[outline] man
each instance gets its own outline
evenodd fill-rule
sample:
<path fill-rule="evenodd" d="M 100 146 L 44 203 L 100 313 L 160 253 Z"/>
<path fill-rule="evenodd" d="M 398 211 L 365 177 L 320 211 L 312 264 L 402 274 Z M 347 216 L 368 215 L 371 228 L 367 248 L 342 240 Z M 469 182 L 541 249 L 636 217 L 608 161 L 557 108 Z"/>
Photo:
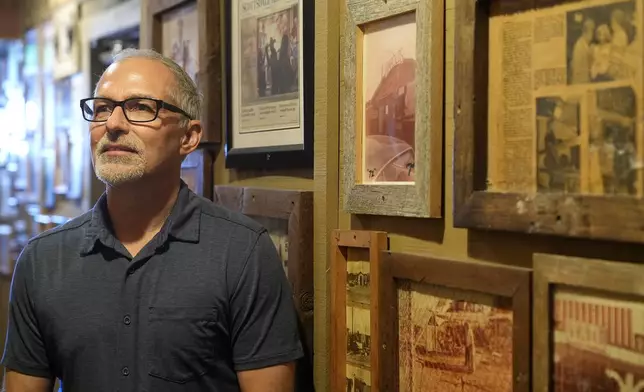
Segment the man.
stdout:
<path fill-rule="evenodd" d="M 2 363 L 7 369 L 5 379 L 7 392 L 51 392 L 54 378 L 61 378 L 65 392 L 139 391 L 164 392 L 195 391 L 289 392 L 293 390 L 294 362 L 303 355 L 291 291 L 275 248 L 266 230 L 253 220 L 220 207 L 192 193 L 180 179 L 181 160 L 197 148 L 201 137 L 200 108 L 201 100 L 191 79 L 176 63 L 152 51 L 125 50 L 115 60 L 98 82 L 94 98 L 80 101 L 84 118 L 90 122 L 91 144 L 95 174 L 106 184 L 106 192 L 91 211 L 30 241 L 17 261 L 11 289 L 7 340 Z"/>
<path fill-rule="evenodd" d="M 588 18 L 583 21 L 581 34 L 575 43 L 573 48 L 571 62 L 570 66 L 571 70 L 571 80 L 570 84 L 575 84 L 590 83 L 590 72 L 592 61 L 592 51 L 591 46 L 595 32 L 595 23 L 593 19 Z"/>

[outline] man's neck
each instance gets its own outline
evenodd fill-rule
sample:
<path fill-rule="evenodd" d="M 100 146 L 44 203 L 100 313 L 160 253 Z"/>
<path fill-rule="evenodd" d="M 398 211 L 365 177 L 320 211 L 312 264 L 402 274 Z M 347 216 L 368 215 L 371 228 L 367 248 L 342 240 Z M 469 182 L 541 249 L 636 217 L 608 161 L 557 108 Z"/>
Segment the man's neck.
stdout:
<path fill-rule="evenodd" d="M 180 181 L 153 180 L 151 181 L 143 181 L 132 184 L 123 185 L 116 187 L 107 187 L 107 209 L 117 238 L 124 244 L 131 244 L 141 242 L 147 242 L 158 233 L 168 217 L 176 201 L 180 185 Z"/>

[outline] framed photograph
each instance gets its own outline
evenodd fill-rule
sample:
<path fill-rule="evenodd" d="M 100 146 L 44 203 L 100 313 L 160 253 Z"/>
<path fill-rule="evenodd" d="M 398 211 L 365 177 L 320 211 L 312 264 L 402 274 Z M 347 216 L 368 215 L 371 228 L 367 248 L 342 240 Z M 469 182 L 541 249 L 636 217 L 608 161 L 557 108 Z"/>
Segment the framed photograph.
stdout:
<path fill-rule="evenodd" d="M 53 14 L 54 42 L 54 63 L 53 74 L 54 80 L 59 80 L 80 72 L 81 68 L 81 55 L 79 30 L 79 13 L 80 5 L 76 2 L 69 2 L 58 7 Z"/>
<path fill-rule="evenodd" d="M 388 249 L 387 233 L 379 231 L 334 230 L 331 240 L 331 282 L 332 286 L 331 317 L 332 321 L 331 338 L 332 355 L 331 360 L 331 391 L 357 391 L 384 392 L 388 390 L 379 386 L 379 374 L 382 368 L 379 361 L 378 348 L 379 344 L 378 337 L 379 323 L 378 316 L 378 275 L 381 251 Z"/>
<path fill-rule="evenodd" d="M 212 196 L 214 172 L 214 154 L 212 150 L 206 147 L 200 147 L 188 155 L 182 164 L 181 169 L 181 178 L 188 186 L 192 191 L 202 196 L 212 200 Z"/>
<path fill-rule="evenodd" d="M 243 0 L 235 2 L 226 2 L 226 116 L 226 168 L 262 169 L 273 168 L 313 168 L 314 26 L 314 2 L 302 0 L 276 0 L 269 2 L 250 0 Z"/>
<path fill-rule="evenodd" d="M 535 9 L 533 2 L 498 0 L 487 2 L 468 0 L 455 3 L 456 26 L 455 61 L 454 221 L 456 227 L 487 229 L 644 243 L 644 199 L 644 173 L 642 169 L 644 126 L 642 91 L 642 50 L 639 26 L 644 22 L 642 4 L 633 0 L 540 1 Z M 549 33 L 532 35 L 532 31 Z"/>
<path fill-rule="evenodd" d="M 379 351 L 381 367 L 389 370 L 380 373 L 382 391 L 429 392 L 464 391 L 530 392 L 531 320 L 530 293 L 531 274 L 530 270 L 473 262 L 457 261 L 397 253 L 383 252 L 380 267 L 379 307 L 380 331 Z"/>
<path fill-rule="evenodd" d="M 210 143 L 217 143 L 221 141 L 222 117 L 222 72 L 221 29 L 222 17 L 220 0 L 170 0 L 164 1 L 142 0 L 141 48 L 152 48 L 173 59 L 193 78 L 204 98 L 203 119 L 204 133 L 201 142 Z"/>
<path fill-rule="evenodd" d="M 341 132 L 344 149 L 344 210 L 354 214 L 364 214 L 438 218 L 442 216 L 443 61 L 444 29 L 444 1 L 403 0 L 389 3 L 381 0 L 346 0 L 346 5 L 341 60 L 344 78 L 344 88 L 341 98 L 342 123 Z"/>
<path fill-rule="evenodd" d="M 641 278 L 644 274 L 644 265 L 543 254 L 534 254 L 534 321 L 533 376 L 535 392 L 584 391 L 588 392 L 611 391 L 642 391 L 644 387 L 644 288 Z"/>
<path fill-rule="evenodd" d="M 246 215 L 263 225 L 268 231 L 282 259 L 284 270 L 292 287 L 295 304 L 306 334 L 305 341 L 312 350 L 313 343 L 313 191 L 267 189 L 251 187 L 241 187 L 221 185 L 215 185 L 213 201 L 229 209 Z"/>

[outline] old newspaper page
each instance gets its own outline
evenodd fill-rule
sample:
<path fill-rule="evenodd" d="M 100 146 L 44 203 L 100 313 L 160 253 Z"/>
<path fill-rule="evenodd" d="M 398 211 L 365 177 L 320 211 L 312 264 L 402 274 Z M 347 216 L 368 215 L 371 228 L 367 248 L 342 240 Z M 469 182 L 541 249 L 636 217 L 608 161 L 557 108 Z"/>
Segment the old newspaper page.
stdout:
<path fill-rule="evenodd" d="M 238 36 L 239 40 L 232 40 L 235 54 L 233 88 L 237 93 L 233 108 L 239 133 L 261 132 L 291 128 L 300 128 L 300 60 L 299 56 L 301 39 L 299 21 L 300 12 L 297 0 L 244 0 L 232 3 L 237 6 L 236 31 L 232 37 Z"/>
<path fill-rule="evenodd" d="M 490 19 L 488 150 L 488 191 L 557 192 L 603 195 L 607 194 L 642 196 L 642 31 L 642 0 L 588 0 L 508 15 L 496 16 Z"/>

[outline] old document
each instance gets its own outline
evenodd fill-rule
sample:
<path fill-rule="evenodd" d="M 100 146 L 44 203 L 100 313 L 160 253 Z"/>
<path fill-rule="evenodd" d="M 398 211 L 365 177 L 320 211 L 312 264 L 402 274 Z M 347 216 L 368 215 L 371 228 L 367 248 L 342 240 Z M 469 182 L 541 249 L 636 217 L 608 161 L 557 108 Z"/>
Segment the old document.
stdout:
<path fill-rule="evenodd" d="M 634 0 L 590 0 L 490 18 L 489 108 L 488 127 L 489 142 L 488 191 L 581 193 L 598 195 L 611 194 L 638 196 L 642 195 L 642 48 L 642 2 Z"/>

